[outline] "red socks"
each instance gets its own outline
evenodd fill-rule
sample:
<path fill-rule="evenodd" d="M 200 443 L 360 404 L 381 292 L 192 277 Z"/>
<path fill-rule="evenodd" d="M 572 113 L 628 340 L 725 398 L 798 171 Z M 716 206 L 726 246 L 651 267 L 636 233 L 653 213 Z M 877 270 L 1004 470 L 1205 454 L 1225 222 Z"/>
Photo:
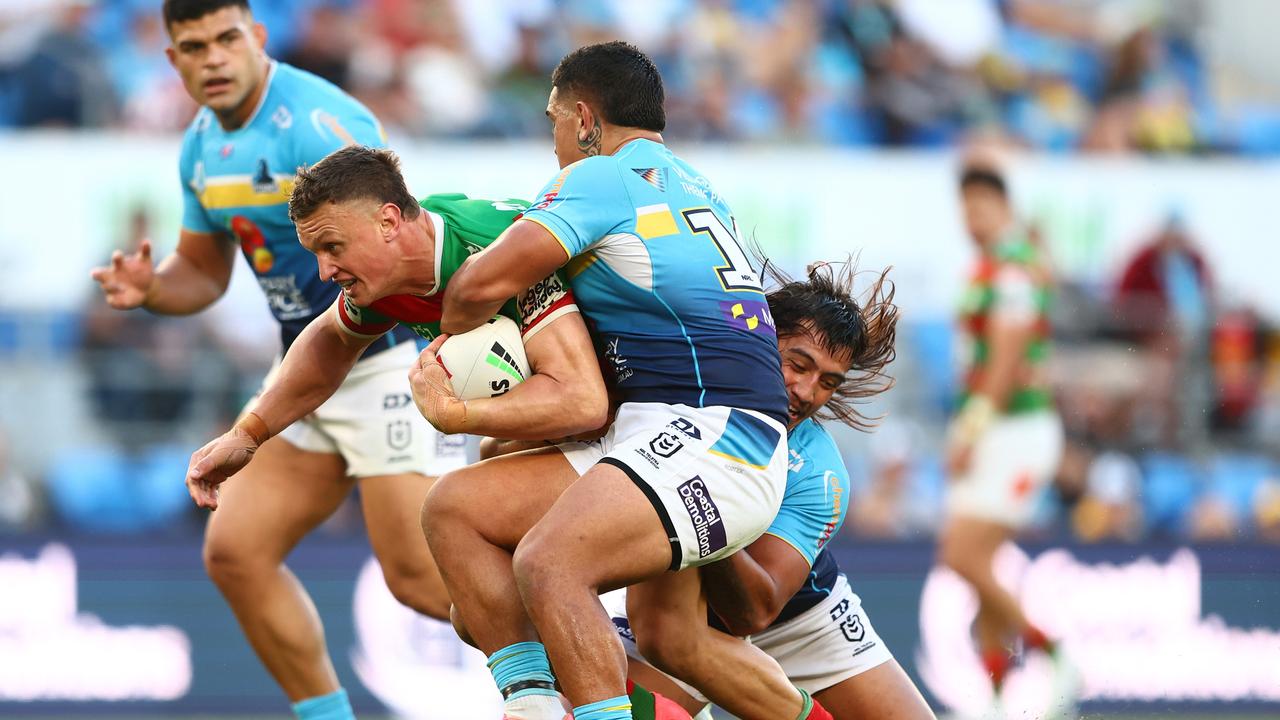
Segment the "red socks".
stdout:
<path fill-rule="evenodd" d="M 991 649 L 982 652 L 982 662 L 991 680 L 994 689 L 999 692 L 1010 667 L 1011 661 L 1007 651 L 1001 648 Z"/>
<path fill-rule="evenodd" d="M 1038 628 L 1034 626 L 1028 626 L 1023 635 L 1024 646 L 1029 649 L 1040 650 L 1051 654 L 1055 648 L 1055 643 L 1051 640 Z"/>

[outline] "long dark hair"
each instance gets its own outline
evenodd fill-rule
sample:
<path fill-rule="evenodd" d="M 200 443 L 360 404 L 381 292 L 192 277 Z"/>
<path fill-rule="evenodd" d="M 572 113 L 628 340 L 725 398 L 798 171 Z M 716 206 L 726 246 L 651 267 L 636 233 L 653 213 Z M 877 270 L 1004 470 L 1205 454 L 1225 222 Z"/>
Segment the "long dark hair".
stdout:
<path fill-rule="evenodd" d="M 793 280 L 771 263 L 764 262 L 764 274 L 777 287 L 766 294 L 779 339 L 808 333 L 834 356 L 851 358 L 851 369 L 831 398 L 816 414 L 819 418 L 835 420 L 863 431 L 874 428 L 882 416 L 870 417 L 862 413 L 859 406 L 893 386 L 895 380 L 884 371 L 895 358 L 896 325 L 900 314 L 894 302 L 895 286 L 887 276 L 891 268 L 884 268 L 860 297 L 854 294 L 855 277 L 860 274 L 853 258 L 840 262 L 815 262 L 806 269 L 806 281 Z"/>

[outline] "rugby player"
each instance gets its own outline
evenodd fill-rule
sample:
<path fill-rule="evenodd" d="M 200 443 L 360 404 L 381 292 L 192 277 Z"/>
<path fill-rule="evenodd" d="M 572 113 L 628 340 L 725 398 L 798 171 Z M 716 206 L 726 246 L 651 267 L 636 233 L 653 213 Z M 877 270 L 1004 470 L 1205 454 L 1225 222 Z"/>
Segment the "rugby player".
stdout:
<path fill-rule="evenodd" d="M 962 305 L 961 327 L 970 337 L 972 350 L 962 404 L 949 426 L 946 461 L 950 479 L 946 500 L 946 520 L 940 535 L 939 559 L 971 585 L 980 603 L 974 629 L 981 659 L 998 696 L 1011 664 L 1009 648 L 1019 641 L 1029 649 L 1046 651 L 1057 658 L 1057 645 L 1027 619 L 1016 599 L 997 582 L 992 565 L 996 550 L 1032 520 L 1038 501 L 1055 474 L 1063 450 L 1064 436 L 1045 372 L 1050 339 L 1047 310 L 1053 283 L 1048 263 L 1030 230 L 1015 220 L 1004 178 L 990 167 L 974 163 L 962 170 L 960 189 L 965 224 L 980 254 Z"/>
<path fill-rule="evenodd" d="M 205 568 L 233 610 L 249 642 L 301 717 L 350 718 L 351 710 L 326 651 L 321 623 L 309 596 L 283 562 L 300 538 L 333 514 L 359 481 L 368 534 L 392 594 L 408 607 L 437 618 L 447 617 L 449 599 L 418 527 L 417 509 L 434 475 L 465 463 L 462 446 L 436 434 L 405 395 L 405 373 L 417 357 L 416 337 L 409 328 L 397 328 L 371 343 L 335 397 L 258 449 L 254 465 L 222 489 L 221 511 L 210 516 L 204 546 Z M 254 20 L 247 0 L 165 0 L 162 13 L 171 43 L 166 53 L 190 94 L 202 107 L 185 134 L 179 161 L 184 207 L 177 251 L 154 266 L 149 241 L 128 257 L 116 252 L 109 265 L 92 271 L 112 308 L 144 308 L 157 314 L 184 315 L 205 309 L 225 293 L 239 248 L 256 276 L 279 327 L 283 352 L 306 326 L 333 306 L 339 287 L 316 276 L 314 260 L 300 245 L 286 209 L 295 171 L 348 144 L 382 145 L 385 139 L 376 118 L 356 101 L 323 79 L 270 59 L 265 53 L 266 29 Z M 236 425 L 243 432 L 250 415 Z"/>
<path fill-rule="evenodd" d="M 707 700 L 697 689 L 722 669 L 707 635 L 723 631 L 750 637 L 751 643 L 777 660 L 791 680 L 822 703 L 837 720 L 870 719 L 932 720 L 933 712 L 878 635 L 826 544 L 843 526 L 850 499 L 849 475 L 834 442 L 818 419 L 833 420 L 866 430 L 875 422 L 860 413 L 855 404 L 887 389 L 893 383 L 882 371 L 893 358 L 897 311 L 885 273 L 868 291 L 861 306 L 852 295 L 853 273 L 849 264 L 838 274 L 829 263 L 811 265 L 805 281 L 784 282 L 767 296 L 777 330 L 788 399 L 789 473 L 781 509 L 768 530 L 752 544 L 726 559 L 701 568 L 711 616 L 677 617 L 658 608 L 639 606 L 628 613 L 625 589 L 607 595 L 606 605 L 631 659 L 629 676 L 697 713 Z M 650 663 L 680 679 L 657 675 Z"/>
<path fill-rule="evenodd" d="M 422 522 L 463 625 L 486 654 L 510 718 L 560 720 L 551 665 L 579 720 L 615 720 L 633 717 L 625 691 L 627 658 L 597 593 L 630 584 L 633 601 L 697 606 L 701 582 L 692 568 L 726 557 L 756 539 L 773 522 L 785 488 L 787 403 L 776 340 L 759 278 L 738 243 L 732 212 L 708 179 L 661 144 L 664 120 L 662 79 L 650 60 L 629 44 L 614 42 L 583 47 L 563 58 L 554 73 L 547 110 L 561 171 L 496 243 L 464 263 L 445 290 L 442 330 L 463 333 L 487 319 L 504 301 L 564 265 L 582 312 L 592 326 L 621 403 L 607 434 L 598 441 L 498 457 L 445 476 L 428 496 Z M 724 684 L 708 690 L 716 703 L 745 705 L 744 718 L 830 717 L 788 681 L 774 661 L 735 637 L 723 636 Z M 443 393 L 429 418 L 437 427 L 462 411 L 457 400 Z"/>

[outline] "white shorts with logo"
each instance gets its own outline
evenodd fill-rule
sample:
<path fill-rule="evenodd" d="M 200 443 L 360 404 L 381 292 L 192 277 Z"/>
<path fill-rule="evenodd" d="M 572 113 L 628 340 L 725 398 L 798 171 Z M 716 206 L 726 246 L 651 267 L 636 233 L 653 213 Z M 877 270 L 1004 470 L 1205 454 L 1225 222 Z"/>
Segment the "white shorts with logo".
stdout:
<path fill-rule="evenodd" d="M 347 475 L 357 478 L 408 473 L 436 476 L 465 465 L 465 435 L 443 436 L 427 422 L 414 404 L 407 378 L 408 370 L 420 355 L 415 342 L 405 342 L 358 361 L 337 391 L 315 411 L 283 430 L 278 436 L 303 451 L 340 454 L 347 463 Z M 279 361 L 263 384 L 269 383 L 278 370 Z"/>
<path fill-rule="evenodd" d="M 825 600 L 799 615 L 746 639 L 778 662 L 791 683 L 813 695 L 893 659 L 892 654 L 874 630 L 858 596 L 852 591 L 845 577 L 841 575 L 831 593 Z M 638 650 L 626 613 L 626 589 L 605 594 L 601 599 L 622 641 L 629 658 L 648 663 Z M 697 700 L 703 702 L 708 701 L 699 691 L 678 679 L 667 677 Z"/>
<path fill-rule="evenodd" d="M 697 408 L 659 403 L 623 403 L 608 433 L 597 441 L 564 443 L 558 447 L 580 475 L 600 462 L 622 469 L 650 499 L 672 543 L 672 570 L 705 564 L 722 558 L 751 543 L 767 529 L 777 513 L 785 489 L 787 448 L 785 426 L 757 412 L 723 407 Z"/>
<path fill-rule="evenodd" d="M 1024 527 L 1033 519 L 1041 493 L 1051 483 L 1062 457 L 1064 442 L 1063 428 L 1059 416 L 1050 410 L 1024 414 L 1004 415 L 997 419 L 975 443 L 968 473 L 953 480 L 948 487 L 946 503 L 948 514 L 987 520 L 1014 528 Z"/>

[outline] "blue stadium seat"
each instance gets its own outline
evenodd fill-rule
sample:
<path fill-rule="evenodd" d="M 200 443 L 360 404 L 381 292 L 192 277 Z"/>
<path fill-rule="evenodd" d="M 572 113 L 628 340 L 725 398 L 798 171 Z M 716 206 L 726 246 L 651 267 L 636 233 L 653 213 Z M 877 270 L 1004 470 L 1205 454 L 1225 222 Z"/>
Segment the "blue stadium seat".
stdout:
<path fill-rule="evenodd" d="M 1273 475 L 1273 468 L 1269 460 L 1264 456 L 1245 453 L 1229 453 L 1216 456 L 1211 463 L 1207 492 L 1225 502 L 1231 509 L 1238 519 L 1250 518 L 1255 494 L 1259 485 L 1267 478 Z"/>
<path fill-rule="evenodd" d="M 1150 531 L 1167 534 L 1181 534 L 1186 528 L 1188 513 L 1199 494 L 1201 475 L 1199 468 L 1187 457 L 1167 452 L 1151 452 L 1142 457 L 1140 463 L 1144 475 L 1141 493 L 1145 521 Z"/>
<path fill-rule="evenodd" d="M 74 448 L 61 455 L 54 463 L 47 476 L 49 498 L 58 516 L 73 530 L 95 533 L 129 533 L 157 529 L 172 524 L 190 507 L 184 479 L 189 453 L 186 449 L 168 446 L 147 449 L 135 457 L 105 446 Z"/>

